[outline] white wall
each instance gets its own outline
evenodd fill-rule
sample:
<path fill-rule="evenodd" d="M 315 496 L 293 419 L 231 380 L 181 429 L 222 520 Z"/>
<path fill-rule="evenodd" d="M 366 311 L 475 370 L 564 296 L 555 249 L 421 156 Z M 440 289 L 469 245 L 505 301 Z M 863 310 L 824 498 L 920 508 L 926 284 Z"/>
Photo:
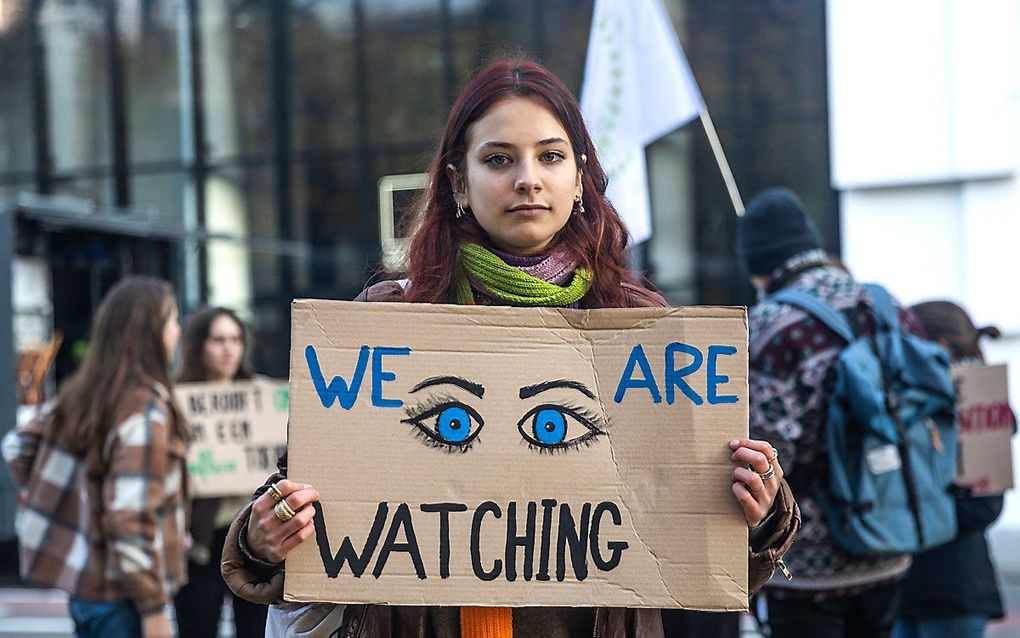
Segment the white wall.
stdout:
<path fill-rule="evenodd" d="M 1018 7 L 1016 0 L 832 0 L 827 4 L 830 84 L 830 104 L 833 182 L 841 189 L 1009 175 L 1015 168 L 1015 147 L 1003 133 L 1015 119 L 1009 105 L 1015 94 L 1016 57 L 1014 40 Z"/>
<path fill-rule="evenodd" d="M 843 259 L 859 279 L 881 281 L 902 301 L 909 304 L 937 298 L 954 300 L 967 308 L 979 324 L 996 323 L 1005 333 L 1020 336 L 1020 286 L 1016 281 L 1020 268 L 1020 179 L 1001 179 L 844 190 L 840 194 Z"/>
<path fill-rule="evenodd" d="M 1020 3 L 1015 0 L 831 0 L 828 4 L 831 164 L 834 186 L 840 193 L 844 259 L 859 278 L 882 281 L 906 304 L 933 298 L 947 298 L 963 303 L 980 323 L 997 323 L 1006 333 L 1020 337 L 1020 288 L 1011 281 L 1020 273 L 1020 59 Z"/>

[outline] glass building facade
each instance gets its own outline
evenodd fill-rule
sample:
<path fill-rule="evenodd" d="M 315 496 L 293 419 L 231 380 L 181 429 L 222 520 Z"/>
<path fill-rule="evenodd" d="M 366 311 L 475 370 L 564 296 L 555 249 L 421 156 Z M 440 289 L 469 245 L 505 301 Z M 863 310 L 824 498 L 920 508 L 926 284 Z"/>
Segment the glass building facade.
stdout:
<path fill-rule="evenodd" d="M 592 0 L 4 0 L 0 2 L 0 197 L 12 201 L 26 193 L 44 195 L 47 207 L 75 211 L 85 220 L 92 209 L 122 216 L 131 232 L 23 216 L 17 222 L 16 254 L 48 264 L 52 285 L 52 324 L 66 336 L 56 368 L 59 377 L 73 368 L 74 343 L 84 339 L 95 304 L 109 285 L 125 272 L 158 274 L 176 282 L 185 312 L 203 303 L 234 306 L 253 327 L 255 367 L 272 376 L 286 376 L 290 300 L 296 297 L 351 298 L 380 267 L 380 178 L 422 172 L 459 86 L 487 61 L 505 55 L 525 55 L 545 63 L 579 94 L 593 6 Z M 815 216 L 831 249 L 838 250 L 838 218 L 829 176 L 824 3 L 813 0 L 665 0 L 745 198 L 766 186 L 781 184 L 798 190 Z M 695 122 L 648 148 L 655 236 L 635 253 L 641 266 L 675 303 L 749 303 L 753 297 L 735 255 L 735 216 L 703 131 Z M 181 231 L 146 235 L 144 226 Z"/>

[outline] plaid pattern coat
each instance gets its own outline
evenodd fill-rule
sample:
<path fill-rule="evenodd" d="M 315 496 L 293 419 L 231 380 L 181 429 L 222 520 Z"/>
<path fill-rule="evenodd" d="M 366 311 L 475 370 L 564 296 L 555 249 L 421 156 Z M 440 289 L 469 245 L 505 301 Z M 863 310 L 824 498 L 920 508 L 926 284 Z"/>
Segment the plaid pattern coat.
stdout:
<path fill-rule="evenodd" d="M 3 451 L 19 491 L 20 510 L 17 524 L 22 577 L 33 583 L 64 590 L 73 596 L 92 601 L 132 601 L 143 615 L 162 610 L 186 579 L 185 549 L 187 489 L 186 466 L 187 442 L 178 436 L 174 424 L 177 417 L 166 389 L 159 385 L 130 391 L 118 407 L 117 424 L 103 441 L 93 442 L 82 459 L 57 446 L 49 430 L 50 422 L 45 413 L 4 437 Z"/>

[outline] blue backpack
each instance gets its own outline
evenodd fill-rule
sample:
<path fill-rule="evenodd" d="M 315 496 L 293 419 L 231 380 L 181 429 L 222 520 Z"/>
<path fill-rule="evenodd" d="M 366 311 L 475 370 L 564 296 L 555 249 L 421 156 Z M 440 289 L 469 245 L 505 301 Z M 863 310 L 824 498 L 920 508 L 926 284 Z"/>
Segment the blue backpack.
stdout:
<path fill-rule="evenodd" d="M 820 320 L 848 343 L 836 360 L 836 379 L 828 410 L 826 427 L 828 486 L 819 492 L 819 503 L 833 538 L 845 551 L 862 556 L 916 553 L 952 540 L 958 531 L 953 494 L 948 490 L 955 478 L 958 434 L 955 410 L 955 390 L 949 374 L 949 354 L 934 343 L 900 331 L 898 312 L 888 292 L 878 285 L 866 285 L 866 291 L 875 315 L 875 335 L 855 335 L 846 317 L 810 292 L 786 289 L 772 296 L 770 300 L 798 307 Z"/>

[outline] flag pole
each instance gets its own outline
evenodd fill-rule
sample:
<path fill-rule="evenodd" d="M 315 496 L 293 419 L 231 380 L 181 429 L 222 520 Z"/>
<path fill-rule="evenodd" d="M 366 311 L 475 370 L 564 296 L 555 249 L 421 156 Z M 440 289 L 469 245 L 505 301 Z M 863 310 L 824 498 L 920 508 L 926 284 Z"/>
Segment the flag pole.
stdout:
<path fill-rule="evenodd" d="M 705 130 L 712 150 L 723 178 L 737 216 L 742 217 L 745 211 L 742 199 L 739 192 L 715 128 L 708 111 L 707 107 L 703 106 L 699 114 Z"/>

